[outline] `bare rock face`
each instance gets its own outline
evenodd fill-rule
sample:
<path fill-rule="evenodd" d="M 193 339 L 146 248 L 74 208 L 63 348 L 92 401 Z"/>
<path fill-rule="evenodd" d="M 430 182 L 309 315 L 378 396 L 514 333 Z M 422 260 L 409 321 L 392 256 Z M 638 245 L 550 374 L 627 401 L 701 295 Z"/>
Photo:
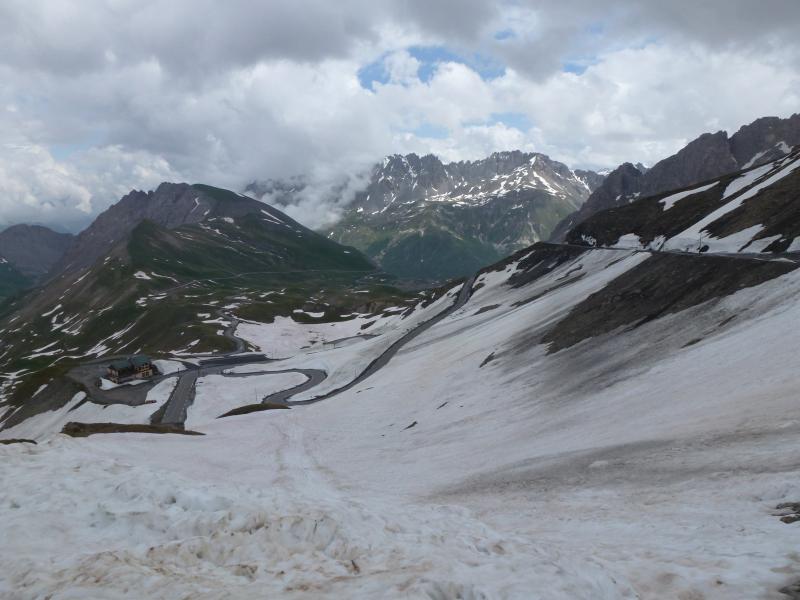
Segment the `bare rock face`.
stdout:
<path fill-rule="evenodd" d="M 779 158 L 787 153 L 786 146 L 790 147 L 800 144 L 800 112 L 786 119 L 781 119 L 777 117 L 764 117 L 742 127 L 730 138 L 730 149 L 737 162 L 742 168 L 770 162 Z"/>
<path fill-rule="evenodd" d="M 134 229 L 142 220 L 147 219 L 168 227 L 176 227 L 184 223 L 199 222 L 205 212 L 211 208 L 209 202 L 198 194 L 191 191 L 191 185 L 163 183 L 154 192 L 132 191 L 115 204 L 99 215 L 91 225 L 77 236 L 75 242 L 56 268 L 57 272 L 75 270 L 91 265 Z"/>
<path fill-rule="evenodd" d="M 21 224 L 13 226 L 0 233 L 0 255 L 22 274 L 34 280 L 43 276 L 60 260 L 75 237 L 70 234 L 58 233 L 42 226 Z"/>
<path fill-rule="evenodd" d="M 649 195 L 672 189 L 677 189 L 736 170 L 740 168 L 730 149 L 727 133 L 722 131 L 712 134 L 706 133 L 690 143 L 676 154 L 659 162 L 651 168 L 641 180 L 640 192 L 644 195 Z"/>
<path fill-rule="evenodd" d="M 703 134 L 674 155 L 664 159 L 648 170 L 639 169 L 642 174 L 639 178 L 631 177 L 624 192 L 616 179 L 609 176 L 589 197 L 581 209 L 560 222 L 549 239 L 555 242 L 563 241 L 569 229 L 600 211 L 625 205 L 640 196 L 647 196 L 682 188 L 746 168 L 770 162 L 789 154 L 793 146 L 800 144 L 800 113 L 785 119 L 774 117 L 764 117 L 742 127 L 731 137 L 724 131 Z M 624 168 L 627 175 L 633 175 L 631 168 Z"/>
<path fill-rule="evenodd" d="M 618 206 L 624 198 L 635 197 L 641 187 L 642 171 L 630 163 L 624 163 L 608 175 L 600 186 L 593 192 L 588 200 L 579 210 L 560 222 L 552 234 L 551 239 L 562 239 L 571 228 L 598 212 Z"/>

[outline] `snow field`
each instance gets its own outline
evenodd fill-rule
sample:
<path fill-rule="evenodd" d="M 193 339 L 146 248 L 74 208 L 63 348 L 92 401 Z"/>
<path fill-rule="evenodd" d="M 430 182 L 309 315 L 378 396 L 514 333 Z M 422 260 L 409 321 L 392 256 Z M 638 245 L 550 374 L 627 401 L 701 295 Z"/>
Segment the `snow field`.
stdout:
<path fill-rule="evenodd" d="M 259 403 L 266 395 L 298 385 L 306 381 L 307 377 L 299 373 L 277 373 L 268 375 L 251 375 L 244 377 L 234 377 L 222 375 L 210 375 L 198 378 L 196 386 L 196 394 L 194 402 L 189 407 L 185 426 L 190 429 L 200 428 L 228 411 L 241 406 Z M 260 370 L 269 370 L 268 366 L 262 366 Z"/>
<path fill-rule="evenodd" d="M 15 438 L 32 439 L 38 442 L 51 439 L 58 435 L 65 424 L 70 421 L 85 422 L 108 422 L 132 424 L 147 424 L 151 414 L 167 401 L 177 382 L 177 378 L 167 378 L 158 383 L 147 393 L 147 399 L 151 403 L 135 406 L 121 404 L 103 405 L 87 402 L 78 406 L 85 398 L 85 392 L 79 392 L 68 403 L 58 410 L 45 412 L 34 416 L 13 427 L 0 431 L 0 439 L 11 439 Z"/>
<path fill-rule="evenodd" d="M 777 502 L 800 501 L 800 421 L 796 326 L 800 319 L 800 274 L 796 271 L 756 287 L 642 325 L 598 336 L 551 355 L 538 340 L 580 301 L 648 258 L 647 253 L 592 249 L 526 286 L 511 289 L 505 282 L 518 265 L 481 275 L 479 288 L 466 305 L 412 341 L 381 371 L 347 392 L 315 405 L 215 420 L 210 409 L 237 379 L 208 375 L 194 408 L 205 437 L 111 434 L 76 440 L 58 436 L 38 446 L 0 447 L 1 476 L 15 485 L 0 489 L 0 517 L 11 543 L 0 545 L 0 595 L 124 598 L 227 597 L 494 599 L 680 599 L 781 598 L 777 591 L 797 574 L 797 525 L 784 525 L 772 513 Z M 335 381 L 346 382 L 348 369 L 367 363 L 406 329 L 410 318 L 422 323 L 452 302 L 456 289 L 435 305 L 379 330 L 384 335 L 349 346 L 298 355 L 264 370 L 325 366 Z M 251 328 L 267 345 L 275 328 Z M 269 374 L 264 384 L 290 385 Z"/>

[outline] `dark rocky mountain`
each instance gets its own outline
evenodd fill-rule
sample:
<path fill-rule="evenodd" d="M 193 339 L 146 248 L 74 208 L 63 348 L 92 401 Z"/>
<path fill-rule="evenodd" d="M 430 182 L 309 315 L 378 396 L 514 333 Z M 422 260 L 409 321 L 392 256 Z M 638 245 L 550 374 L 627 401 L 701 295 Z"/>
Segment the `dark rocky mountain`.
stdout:
<path fill-rule="evenodd" d="M 513 151 L 495 153 L 486 159 L 444 164 L 436 156 L 392 155 L 374 167 L 366 190 L 357 194 L 341 220 L 327 232 L 331 239 L 360 249 L 389 272 L 407 278 L 432 281 L 462 276 L 536 241 L 546 239 L 557 222 L 580 207 L 592 191 L 602 183 L 603 175 L 590 171 L 572 170 L 542 154 Z M 281 205 L 291 204 L 295 193 L 304 186 L 301 178 L 282 182 L 270 181 L 249 186 L 248 191 L 260 197 L 269 193 L 269 201 Z"/>
<path fill-rule="evenodd" d="M 550 236 L 551 241 L 562 241 L 570 229 L 598 212 L 626 204 L 641 196 L 646 196 L 684 187 L 746 168 L 770 162 L 789 153 L 792 146 L 800 144 L 800 112 L 788 118 L 764 117 L 742 127 L 731 137 L 724 131 L 703 134 L 674 155 L 664 159 L 638 177 L 633 174 L 629 163 L 620 166 L 607 177 L 603 185 L 593 192 L 582 207 L 557 225 Z M 627 185 L 620 186 L 620 179 L 627 177 Z"/>
<path fill-rule="evenodd" d="M 132 232 L 144 219 L 167 229 L 174 229 L 186 225 L 197 224 L 209 219 L 225 217 L 233 218 L 249 214 L 259 214 L 262 210 L 299 227 L 301 226 L 278 211 L 250 198 L 231 193 L 222 202 L 212 187 L 182 183 L 163 183 L 154 191 L 132 191 L 97 217 L 91 225 L 77 236 L 74 242 L 56 266 L 55 272 L 75 271 L 91 265 Z"/>
<path fill-rule="evenodd" d="M 796 146 L 786 157 L 681 189 L 652 195 L 591 215 L 567 233 L 566 242 L 576 245 L 631 248 L 686 253 L 769 253 L 800 252 L 800 146 Z"/>
<path fill-rule="evenodd" d="M 8 228 L 0 233 L 0 256 L 25 277 L 35 280 L 45 275 L 64 255 L 74 238 L 71 234 L 58 233 L 46 227 L 35 225 L 20 224 Z"/>

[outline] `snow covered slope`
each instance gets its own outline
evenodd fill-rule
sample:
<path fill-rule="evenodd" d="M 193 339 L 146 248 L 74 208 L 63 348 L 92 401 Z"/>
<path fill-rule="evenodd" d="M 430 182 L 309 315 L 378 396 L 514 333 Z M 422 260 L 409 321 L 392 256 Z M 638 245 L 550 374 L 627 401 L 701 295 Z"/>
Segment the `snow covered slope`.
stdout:
<path fill-rule="evenodd" d="M 113 434 L 74 439 L 59 436 L 41 445 L 0 446 L 0 473 L 11 484 L 0 489 L 0 513 L 5 543 L 0 546 L 0 594 L 10 597 L 197 598 L 362 598 L 681 599 L 782 598 L 778 590 L 798 577 L 798 526 L 779 521 L 777 504 L 800 501 L 800 424 L 797 325 L 800 320 L 800 271 L 793 262 L 537 245 L 480 274 L 468 303 L 411 341 L 384 367 L 355 387 L 314 405 L 196 422 L 204 437 Z M 381 350 L 366 341 L 294 356 L 292 366 L 310 365 L 319 355 L 344 366 Z M 315 397 L 313 388 L 292 400 Z"/>
<path fill-rule="evenodd" d="M 569 243 L 691 252 L 761 253 L 766 252 L 800 252 L 800 202 L 797 197 L 800 186 L 800 145 L 788 155 L 772 162 L 682 190 L 643 198 L 621 207 L 602 212 L 586 220 L 568 234 L 567 239 Z"/>

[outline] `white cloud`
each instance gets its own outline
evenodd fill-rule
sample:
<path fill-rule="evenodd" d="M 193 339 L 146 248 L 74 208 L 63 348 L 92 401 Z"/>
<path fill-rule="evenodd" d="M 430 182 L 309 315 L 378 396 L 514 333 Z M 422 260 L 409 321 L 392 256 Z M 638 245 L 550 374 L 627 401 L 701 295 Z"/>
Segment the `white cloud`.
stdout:
<path fill-rule="evenodd" d="M 405 84 L 410 84 L 418 81 L 418 73 L 421 63 L 413 57 L 405 49 L 391 53 L 386 57 L 385 62 L 390 81 L 394 83 Z"/>
<path fill-rule="evenodd" d="M 239 189 L 251 180 L 305 173 L 314 184 L 291 214 L 309 225 L 328 222 L 340 213 L 342 199 L 332 200 L 331 187 L 347 179 L 349 195 L 371 164 L 385 154 L 397 152 L 437 153 L 447 160 L 472 159 L 510 148 L 543 151 L 573 166 L 613 166 L 625 160 L 656 162 L 702 132 L 735 128 L 765 114 L 788 116 L 800 106 L 800 47 L 793 33 L 800 11 L 795 1 L 767 0 L 770 17 L 737 0 L 738 14 L 722 2 L 635 3 L 622 0 L 567 0 L 559 3 L 509 2 L 375 3 L 362 0 L 267 3 L 236 0 L 222 7 L 214 2 L 95 0 L 80 3 L 10 0 L 0 5 L 0 124 L 6 145 L 0 149 L 0 226 L 27 220 L 78 228 L 132 187 L 149 188 L 164 180 L 200 181 Z M 445 47 L 468 58 L 480 53 L 506 64 L 505 74 L 488 79 L 462 61 L 442 60 L 431 66 L 409 49 L 415 46 Z M 367 91 L 359 82 L 358 70 L 383 56 L 389 79 Z M 589 65 L 581 76 L 560 70 L 566 61 Z M 531 126 L 518 129 L 501 115 L 521 114 Z M 711 4 L 717 8 L 715 28 L 703 27 Z M 416 76 L 425 68 L 432 71 L 424 83 Z"/>
<path fill-rule="evenodd" d="M 143 152 L 126 152 L 118 147 L 93 148 L 78 155 L 70 162 L 55 160 L 48 150 L 40 146 L 4 144 L 0 149 L 0 223 L 12 224 L 21 222 L 46 224 L 59 230 L 73 230 L 85 224 L 91 218 L 134 187 L 151 188 L 162 181 L 174 178 L 175 174 L 162 158 L 148 155 Z"/>

